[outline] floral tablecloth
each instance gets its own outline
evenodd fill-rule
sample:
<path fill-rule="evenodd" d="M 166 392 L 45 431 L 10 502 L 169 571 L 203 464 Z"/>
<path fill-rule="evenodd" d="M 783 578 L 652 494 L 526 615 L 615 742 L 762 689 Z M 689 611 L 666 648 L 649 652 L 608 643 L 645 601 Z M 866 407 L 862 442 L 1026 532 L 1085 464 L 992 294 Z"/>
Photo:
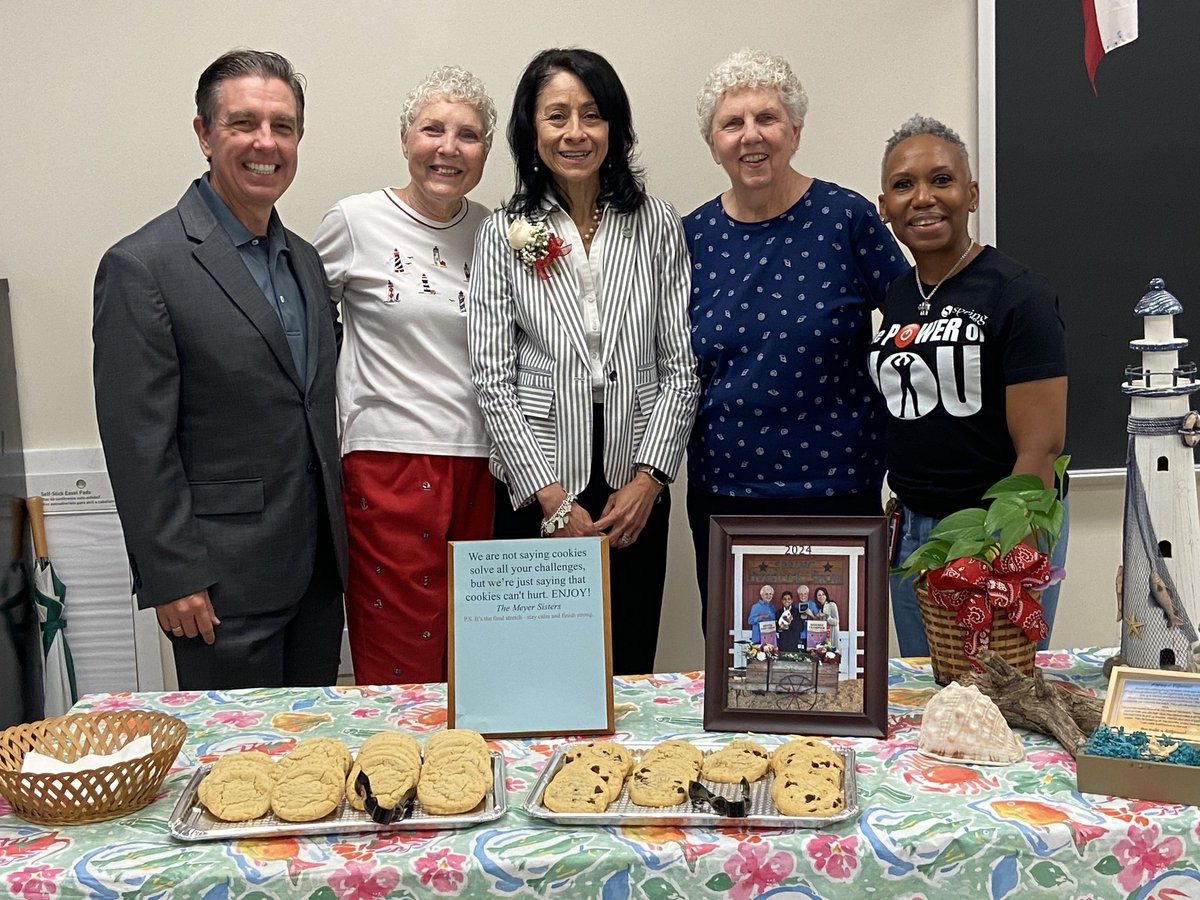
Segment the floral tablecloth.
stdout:
<path fill-rule="evenodd" d="M 509 812 L 499 821 L 464 832 L 399 832 L 330 837 L 179 844 L 167 835 L 167 817 L 200 757 L 263 745 L 279 753 L 304 736 L 340 736 L 352 744 L 383 725 L 430 733 L 446 726 L 444 685 L 90 695 L 77 704 L 76 711 L 142 707 L 168 712 L 188 722 L 190 737 L 158 800 L 137 814 L 98 825 L 57 828 L 33 826 L 14 816 L 0 799 L 0 890 L 17 897 L 355 898 L 498 897 L 627 898 L 876 897 L 1057 897 L 1200 897 L 1200 816 L 1195 808 L 1078 794 L 1072 759 L 1050 738 L 1028 734 L 1026 760 L 1003 769 L 936 763 L 915 753 L 921 709 L 936 688 L 924 660 L 894 660 L 890 667 L 889 740 L 833 739 L 856 749 L 862 812 L 856 820 L 816 831 L 548 827 L 518 809 L 558 741 L 494 741 L 507 758 Z M 702 735 L 703 675 L 690 672 L 615 681 L 615 702 L 635 707 L 618 719 L 618 740 Z M 1101 664 L 1111 650 L 1040 654 L 1039 665 L 1087 691 L 1103 689 Z"/>

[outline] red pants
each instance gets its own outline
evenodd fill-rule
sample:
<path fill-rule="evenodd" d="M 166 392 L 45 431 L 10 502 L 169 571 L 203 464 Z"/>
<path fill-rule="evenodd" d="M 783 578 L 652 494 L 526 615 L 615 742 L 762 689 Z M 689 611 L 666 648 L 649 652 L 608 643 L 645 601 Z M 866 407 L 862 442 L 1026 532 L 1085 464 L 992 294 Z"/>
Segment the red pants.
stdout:
<path fill-rule="evenodd" d="M 487 469 L 487 459 L 357 450 L 343 457 L 344 504 L 349 537 L 349 574 L 346 595 L 346 616 L 357 684 L 427 683 L 447 681 L 447 541 L 491 539 L 495 484 Z"/>

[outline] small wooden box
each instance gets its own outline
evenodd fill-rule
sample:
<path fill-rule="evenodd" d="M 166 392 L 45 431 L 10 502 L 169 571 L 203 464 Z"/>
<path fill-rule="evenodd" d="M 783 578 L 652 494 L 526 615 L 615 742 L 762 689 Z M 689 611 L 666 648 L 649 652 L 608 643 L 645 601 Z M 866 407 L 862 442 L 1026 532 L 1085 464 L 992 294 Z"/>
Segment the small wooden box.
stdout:
<path fill-rule="evenodd" d="M 1109 688 L 1101 721 L 1112 728 L 1122 726 L 1128 731 L 1142 731 L 1153 737 L 1165 734 L 1174 739 L 1197 745 L 1200 740 L 1200 675 L 1182 672 L 1116 667 L 1111 671 Z M 1080 752 L 1076 758 L 1078 789 L 1082 792 L 1169 803 L 1200 805 L 1200 767 L 1168 763 L 1095 756 Z"/>

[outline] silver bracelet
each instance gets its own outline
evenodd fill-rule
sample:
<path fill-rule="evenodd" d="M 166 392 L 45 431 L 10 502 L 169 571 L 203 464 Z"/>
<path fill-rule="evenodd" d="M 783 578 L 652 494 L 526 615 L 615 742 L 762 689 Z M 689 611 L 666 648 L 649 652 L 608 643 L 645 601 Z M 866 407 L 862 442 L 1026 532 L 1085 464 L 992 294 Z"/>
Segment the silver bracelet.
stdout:
<path fill-rule="evenodd" d="M 574 494 L 568 493 L 554 513 L 541 521 L 541 536 L 549 536 L 568 525 L 572 507 L 576 499 Z"/>

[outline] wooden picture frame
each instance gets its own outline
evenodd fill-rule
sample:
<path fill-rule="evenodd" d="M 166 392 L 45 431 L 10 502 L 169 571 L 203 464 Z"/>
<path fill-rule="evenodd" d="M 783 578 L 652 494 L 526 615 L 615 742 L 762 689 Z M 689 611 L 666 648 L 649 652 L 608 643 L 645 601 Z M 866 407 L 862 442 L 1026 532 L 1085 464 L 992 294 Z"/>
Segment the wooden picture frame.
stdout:
<path fill-rule="evenodd" d="M 887 737 L 888 602 L 887 521 L 884 517 L 714 516 L 710 521 L 709 546 L 710 560 L 706 634 L 704 726 L 706 730 Z M 825 623 L 824 628 L 813 628 L 812 647 L 806 646 L 808 620 Z M 773 620 L 776 632 L 765 635 L 754 624 Z M 793 594 L 788 617 L 783 615 L 785 592 Z M 800 609 L 805 586 L 809 603 Z M 827 614 L 816 609 L 832 602 Z"/>

